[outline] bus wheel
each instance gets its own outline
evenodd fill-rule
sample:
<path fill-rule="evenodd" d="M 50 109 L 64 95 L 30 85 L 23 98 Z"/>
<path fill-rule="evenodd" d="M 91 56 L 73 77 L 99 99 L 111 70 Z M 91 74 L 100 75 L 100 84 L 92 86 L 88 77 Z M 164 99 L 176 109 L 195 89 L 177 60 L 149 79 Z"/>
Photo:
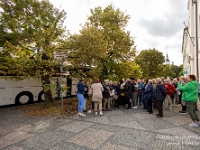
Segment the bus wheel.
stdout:
<path fill-rule="evenodd" d="M 44 92 L 45 91 L 41 91 L 38 96 L 38 101 L 45 101 Z"/>
<path fill-rule="evenodd" d="M 27 92 L 23 92 L 19 94 L 18 94 L 16 98 L 16 103 L 22 105 L 26 104 L 31 102 L 33 98 L 31 95 L 31 93 Z"/>

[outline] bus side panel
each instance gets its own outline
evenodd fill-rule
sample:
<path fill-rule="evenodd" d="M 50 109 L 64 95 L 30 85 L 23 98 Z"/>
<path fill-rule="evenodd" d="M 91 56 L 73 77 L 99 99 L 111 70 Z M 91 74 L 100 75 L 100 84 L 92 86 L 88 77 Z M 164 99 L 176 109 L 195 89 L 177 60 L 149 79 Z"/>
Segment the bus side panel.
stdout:
<path fill-rule="evenodd" d="M 14 92 L 14 90 L 12 89 L 0 89 L 0 106 L 6 105 L 15 104 L 15 99 L 13 98 Z"/>
<path fill-rule="evenodd" d="M 14 93 L 15 99 L 17 95 L 22 92 L 30 92 L 33 96 L 33 101 L 38 101 L 38 97 L 39 93 L 43 90 L 42 87 L 30 87 L 26 88 L 16 88 L 14 89 Z"/>
<path fill-rule="evenodd" d="M 78 78 L 74 78 L 72 79 L 71 92 L 72 97 L 73 96 L 77 94 L 77 85 L 79 81 L 79 79 Z"/>

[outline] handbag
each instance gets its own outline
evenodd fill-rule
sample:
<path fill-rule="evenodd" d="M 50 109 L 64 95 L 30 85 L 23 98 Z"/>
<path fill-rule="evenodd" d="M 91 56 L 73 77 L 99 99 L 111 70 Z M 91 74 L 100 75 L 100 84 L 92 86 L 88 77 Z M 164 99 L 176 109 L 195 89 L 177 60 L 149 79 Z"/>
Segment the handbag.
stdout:
<path fill-rule="evenodd" d="M 118 95 L 116 94 L 113 95 L 114 100 L 117 100 L 118 99 Z"/>

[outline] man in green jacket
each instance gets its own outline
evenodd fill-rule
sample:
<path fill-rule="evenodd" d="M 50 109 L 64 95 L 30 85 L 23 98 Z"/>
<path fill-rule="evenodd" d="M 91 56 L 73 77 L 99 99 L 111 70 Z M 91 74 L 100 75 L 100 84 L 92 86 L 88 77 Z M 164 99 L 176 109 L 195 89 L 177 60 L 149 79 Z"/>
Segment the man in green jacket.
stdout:
<path fill-rule="evenodd" d="M 200 121 L 195 109 L 196 103 L 198 99 L 198 81 L 197 83 L 196 79 L 195 75 L 189 75 L 187 79 L 187 82 L 183 87 L 181 83 L 182 81 L 180 80 L 178 84 L 178 89 L 182 91 L 183 92 L 182 97 L 182 101 L 185 101 L 187 109 L 191 118 L 193 121 L 193 123 L 189 125 L 195 127 L 198 127 L 200 125 Z"/>

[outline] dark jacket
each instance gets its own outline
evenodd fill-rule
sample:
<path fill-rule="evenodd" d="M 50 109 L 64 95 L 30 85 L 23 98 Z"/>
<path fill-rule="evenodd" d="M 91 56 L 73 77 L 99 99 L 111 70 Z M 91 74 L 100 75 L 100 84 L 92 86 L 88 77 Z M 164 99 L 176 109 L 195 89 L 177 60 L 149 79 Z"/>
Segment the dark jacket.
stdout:
<path fill-rule="evenodd" d="M 160 83 L 156 86 L 155 95 L 156 100 L 164 100 L 167 94 L 165 89 L 161 83 Z"/>
<path fill-rule="evenodd" d="M 83 94 L 84 96 L 84 86 L 82 82 L 79 82 L 77 85 L 77 94 Z"/>
<path fill-rule="evenodd" d="M 151 84 L 149 85 L 148 85 L 144 93 L 146 101 L 147 100 L 152 100 L 153 98 L 154 91 L 153 90 L 153 85 Z"/>
<path fill-rule="evenodd" d="M 103 89 L 102 95 L 103 93 L 103 98 L 109 98 L 110 96 L 110 86 L 108 85 L 103 85 L 104 91 Z"/>
<path fill-rule="evenodd" d="M 133 90 L 133 85 L 129 82 L 127 82 L 125 86 L 125 97 L 128 98 L 132 98 Z"/>
<path fill-rule="evenodd" d="M 89 89 L 88 86 L 84 84 L 84 98 L 89 98 L 88 91 L 89 93 Z"/>

